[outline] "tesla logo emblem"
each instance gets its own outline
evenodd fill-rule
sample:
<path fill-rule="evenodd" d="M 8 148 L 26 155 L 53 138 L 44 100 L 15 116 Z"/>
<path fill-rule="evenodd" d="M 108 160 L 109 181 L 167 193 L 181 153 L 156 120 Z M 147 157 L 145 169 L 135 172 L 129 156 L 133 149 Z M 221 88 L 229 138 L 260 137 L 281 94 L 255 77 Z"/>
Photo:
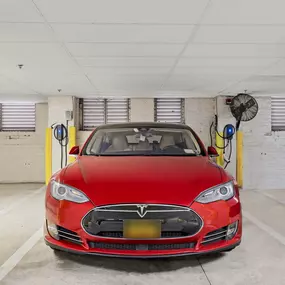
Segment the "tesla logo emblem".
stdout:
<path fill-rule="evenodd" d="M 138 210 L 137 211 L 138 215 L 142 218 L 147 214 L 147 210 L 145 209 L 149 206 L 147 205 L 137 205 Z"/>

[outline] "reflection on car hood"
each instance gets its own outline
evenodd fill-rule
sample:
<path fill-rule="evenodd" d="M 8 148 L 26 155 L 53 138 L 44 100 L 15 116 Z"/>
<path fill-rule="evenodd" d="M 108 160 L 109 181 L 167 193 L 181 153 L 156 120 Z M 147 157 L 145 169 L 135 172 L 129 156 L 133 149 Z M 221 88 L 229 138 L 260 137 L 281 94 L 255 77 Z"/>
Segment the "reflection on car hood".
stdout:
<path fill-rule="evenodd" d="M 206 157 L 162 157 L 146 156 L 110 157 L 80 156 L 78 160 L 67 168 L 63 177 L 62 182 L 83 191 L 95 205 L 101 205 L 121 203 L 159 203 L 189 206 L 198 195 L 203 191 L 222 182 L 222 170 Z"/>

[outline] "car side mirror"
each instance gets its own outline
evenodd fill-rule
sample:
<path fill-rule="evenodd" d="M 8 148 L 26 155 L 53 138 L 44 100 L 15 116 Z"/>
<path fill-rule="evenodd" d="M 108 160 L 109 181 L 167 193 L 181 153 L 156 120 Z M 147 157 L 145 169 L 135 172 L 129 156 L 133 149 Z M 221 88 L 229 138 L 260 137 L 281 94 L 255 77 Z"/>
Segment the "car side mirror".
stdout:
<path fill-rule="evenodd" d="M 219 155 L 215 147 L 211 146 L 209 146 L 208 149 L 208 155 L 211 157 L 218 157 Z"/>
<path fill-rule="evenodd" d="M 73 146 L 69 152 L 70 157 L 71 156 L 75 156 L 79 155 L 80 150 L 79 147 L 80 146 Z"/>

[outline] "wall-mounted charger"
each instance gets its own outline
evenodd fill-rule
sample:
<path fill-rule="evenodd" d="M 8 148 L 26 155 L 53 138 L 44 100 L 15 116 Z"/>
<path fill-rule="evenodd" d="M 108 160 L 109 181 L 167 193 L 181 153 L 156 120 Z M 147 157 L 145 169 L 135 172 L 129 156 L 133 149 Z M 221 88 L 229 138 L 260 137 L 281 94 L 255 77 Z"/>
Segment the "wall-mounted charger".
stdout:
<path fill-rule="evenodd" d="M 65 112 L 65 116 L 66 120 L 71 121 L 73 118 L 73 111 L 68 110 L 66 111 Z"/>

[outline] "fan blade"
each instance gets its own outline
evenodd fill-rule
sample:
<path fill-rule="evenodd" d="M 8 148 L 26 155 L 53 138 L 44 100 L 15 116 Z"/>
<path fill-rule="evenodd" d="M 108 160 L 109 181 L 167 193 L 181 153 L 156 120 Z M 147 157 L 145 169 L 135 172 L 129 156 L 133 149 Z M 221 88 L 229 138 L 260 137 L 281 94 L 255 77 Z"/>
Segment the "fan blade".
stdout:
<path fill-rule="evenodd" d="M 244 104 L 246 109 L 248 109 L 254 106 L 255 104 L 255 103 L 254 99 L 251 99 Z"/>
<path fill-rule="evenodd" d="M 258 111 L 258 105 L 256 101 L 253 97 L 248 94 L 243 93 L 239 93 L 238 95 L 233 98 L 230 107 L 232 114 L 236 119 L 238 121 L 248 121 L 254 118 L 256 115 Z"/>

